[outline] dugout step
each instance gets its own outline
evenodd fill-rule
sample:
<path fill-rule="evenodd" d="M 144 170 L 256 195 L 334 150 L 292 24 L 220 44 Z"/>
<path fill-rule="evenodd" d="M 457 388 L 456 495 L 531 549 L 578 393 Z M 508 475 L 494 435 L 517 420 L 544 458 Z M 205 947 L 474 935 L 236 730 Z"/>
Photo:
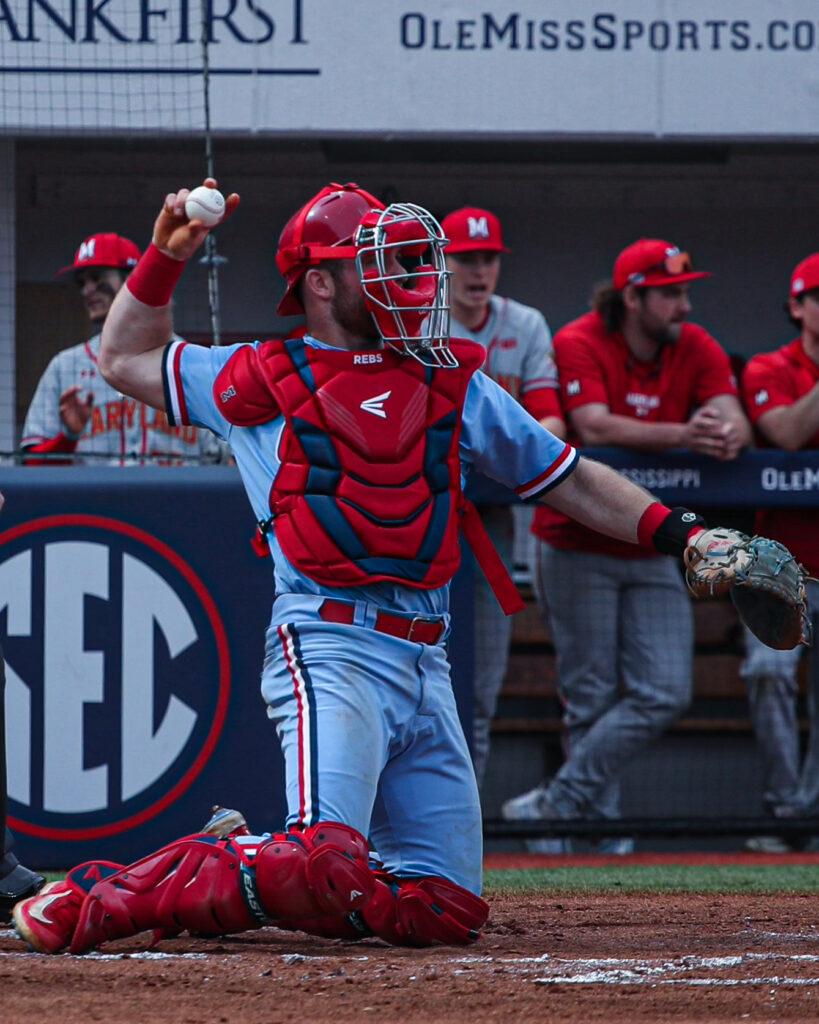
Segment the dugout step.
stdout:
<path fill-rule="evenodd" d="M 819 834 L 819 817 L 761 819 L 757 817 L 716 818 L 698 817 L 671 817 L 667 818 L 623 818 L 611 820 L 553 819 L 510 821 L 499 818 L 485 818 L 483 824 L 484 834 L 487 838 L 522 839 L 578 837 L 595 839 L 603 837 L 628 835 L 638 838 L 650 837 L 661 838 L 720 836 L 750 837 L 762 835 L 775 835 L 793 839 L 812 837 Z"/>

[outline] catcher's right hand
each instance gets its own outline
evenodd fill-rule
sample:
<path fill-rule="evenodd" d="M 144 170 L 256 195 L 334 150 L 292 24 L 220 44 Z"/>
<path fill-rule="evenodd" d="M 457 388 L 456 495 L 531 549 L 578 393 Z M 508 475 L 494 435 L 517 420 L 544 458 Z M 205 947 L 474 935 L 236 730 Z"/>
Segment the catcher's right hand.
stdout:
<path fill-rule="evenodd" d="M 171 258 L 181 261 L 189 260 L 213 228 L 196 221 L 196 226 L 192 226 L 185 212 L 185 203 L 190 193 L 190 189 L 184 188 L 177 192 L 166 195 L 162 209 L 155 220 L 152 240 L 155 246 Z M 232 192 L 225 200 L 225 210 L 219 223 L 222 224 L 234 212 L 240 201 L 238 194 Z M 216 178 L 204 178 L 203 184 L 208 187 L 217 188 Z"/>
<path fill-rule="evenodd" d="M 702 531 L 685 550 L 686 580 L 690 590 L 698 597 L 719 595 L 728 592 L 743 622 L 758 639 L 773 649 L 792 649 L 800 644 L 811 646 L 811 632 L 805 593 L 806 573 L 784 545 L 764 537 L 750 537 L 738 531 L 720 528 Z"/>

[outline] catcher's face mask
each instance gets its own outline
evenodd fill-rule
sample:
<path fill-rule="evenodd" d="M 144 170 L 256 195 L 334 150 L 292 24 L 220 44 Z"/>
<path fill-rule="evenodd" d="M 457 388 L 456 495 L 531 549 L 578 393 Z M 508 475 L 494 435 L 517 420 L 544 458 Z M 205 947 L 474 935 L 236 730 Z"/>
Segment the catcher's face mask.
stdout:
<path fill-rule="evenodd" d="M 414 204 L 395 203 L 382 210 L 372 210 L 363 217 L 354 238 L 357 249 L 356 264 L 366 304 L 384 341 L 401 354 L 408 354 L 428 366 L 457 367 L 457 360 L 449 348 L 449 272 L 445 269 L 444 250 L 447 241 L 438 222 L 428 211 Z"/>

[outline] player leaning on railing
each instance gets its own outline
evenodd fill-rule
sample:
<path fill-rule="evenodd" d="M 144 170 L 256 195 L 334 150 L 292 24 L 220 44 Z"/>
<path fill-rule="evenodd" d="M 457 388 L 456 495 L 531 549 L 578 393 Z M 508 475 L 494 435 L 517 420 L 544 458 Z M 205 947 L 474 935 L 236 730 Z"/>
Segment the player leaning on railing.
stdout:
<path fill-rule="evenodd" d="M 187 188 L 168 195 L 154 225 L 154 242 L 115 301 L 104 329 L 100 364 L 107 381 L 123 392 L 166 411 L 170 422 L 205 425 L 229 442 L 272 561 L 277 588 L 262 677 L 262 693 L 284 751 L 288 814 L 283 832 L 250 836 L 240 814 L 220 810 L 201 833 L 185 837 L 127 867 L 90 861 L 14 909 L 20 935 L 40 952 L 83 951 L 136 932 L 225 934 L 272 924 L 325 936 L 378 936 L 396 945 L 466 944 L 477 939 L 490 909 L 482 899 L 481 816 L 476 783 L 454 701 L 444 640 L 449 629 L 448 588 L 459 562 L 458 527 L 463 528 L 507 610 L 521 604 L 461 493 L 462 474 L 472 468 L 497 480 L 526 500 L 542 500 L 615 537 L 682 556 L 694 537 L 700 565 L 709 566 L 709 534 L 695 513 L 667 509 L 628 480 L 555 438 L 486 375 L 477 373 L 483 354 L 476 344 L 448 337 L 448 285 L 441 228 L 428 212 L 411 204 L 384 205 L 356 186 L 331 184 L 306 203 L 283 228 L 276 261 L 288 284 L 280 312 L 305 312 L 305 338 L 215 349 L 165 342 L 171 333 L 170 298 L 176 281 L 207 235 L 205 225 L 184 215 Z M 716 537 L 721 552 L 734 548 L 734 537 Z M 226 217 L 240 202 L 235 194 L 226 200 Z"/>

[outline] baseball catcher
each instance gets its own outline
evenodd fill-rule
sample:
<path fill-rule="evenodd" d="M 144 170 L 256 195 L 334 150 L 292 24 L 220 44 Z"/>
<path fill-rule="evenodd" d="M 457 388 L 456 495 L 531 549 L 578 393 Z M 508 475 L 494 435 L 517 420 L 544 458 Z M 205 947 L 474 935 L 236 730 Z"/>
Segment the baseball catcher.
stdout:
<path fill-rule="evenodd" d="M 686 581 L 691 592 L 697 597 L 718 596 L 728 592 L 743 622 L 754 635 L 767 646 L 779 650 L 790 650 L 799 645 L 811 646 L 811 628 L 806 606 L 805 581 L 811 579 L 787 548 L 779 542 L 760 536 L 750 537 L 738 531 L 718 528 L 705 530 L 693 537 L 685 552 Z"/>

